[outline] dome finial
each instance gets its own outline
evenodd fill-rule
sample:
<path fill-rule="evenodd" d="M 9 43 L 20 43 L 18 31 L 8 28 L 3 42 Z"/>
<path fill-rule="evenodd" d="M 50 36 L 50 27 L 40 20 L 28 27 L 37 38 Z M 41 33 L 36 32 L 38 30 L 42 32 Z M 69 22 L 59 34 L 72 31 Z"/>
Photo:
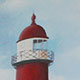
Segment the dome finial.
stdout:
<path fill-rule="evenodd" d="M 32 24 L 36 22 L 35 21 L 36 17 L 34 13 L 33 12 L 32 19 Z"/>

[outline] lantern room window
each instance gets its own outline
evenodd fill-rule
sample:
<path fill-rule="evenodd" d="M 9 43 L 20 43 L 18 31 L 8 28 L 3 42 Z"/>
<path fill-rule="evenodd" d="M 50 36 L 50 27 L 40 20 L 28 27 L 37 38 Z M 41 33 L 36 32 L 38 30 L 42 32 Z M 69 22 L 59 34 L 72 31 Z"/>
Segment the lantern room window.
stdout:
<path fill-rule="evenodd" d="M 33 50 L 47 50 L 48 49 L 48 45 L 47 40 L 39 39 L 35 39 L 37 40 L 33 40 Z"/>

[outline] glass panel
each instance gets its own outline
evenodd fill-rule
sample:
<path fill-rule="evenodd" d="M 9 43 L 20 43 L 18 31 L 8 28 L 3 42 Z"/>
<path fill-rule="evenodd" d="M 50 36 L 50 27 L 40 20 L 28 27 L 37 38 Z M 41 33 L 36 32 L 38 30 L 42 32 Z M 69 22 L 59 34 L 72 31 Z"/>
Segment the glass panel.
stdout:
<path fill-rule="evenodd" d="M 42 45 L 42 50 L 47 50 L 47 41 L 43 42 L 42 43 L 43 47 Z"/>
<path fill-rule="evenodd" d="M 33 50 L 47 50 L 47 42 L 48 41 L 44 40 L 38 39 L 40 40 L 34 40 L 33 43 Z"/>

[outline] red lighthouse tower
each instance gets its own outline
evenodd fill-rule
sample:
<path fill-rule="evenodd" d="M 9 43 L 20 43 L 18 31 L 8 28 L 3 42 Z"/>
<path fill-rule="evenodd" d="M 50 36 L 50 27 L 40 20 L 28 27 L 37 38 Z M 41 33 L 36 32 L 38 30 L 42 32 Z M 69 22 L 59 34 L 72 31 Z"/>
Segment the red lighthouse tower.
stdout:
<path fill-rule="evenodd" d="M 51 62 L 53 62 L 53 54 L 52 50 L 50 53 L 48 50 L 48 46 L 47 42 L 48 38 L 46 33 L 44 29 L 39 25 L 38 26 L 35 22 L 36 17 L 33 13 L 32 20 L 32 24 L 24 29 L 21 34 L 20 33 L 19 39 L 17 43 L 17 54 L 16 56 L 12 56 L 12 64 L 16 69 L 16 80 L 48 80 L 48 67 Z"/>

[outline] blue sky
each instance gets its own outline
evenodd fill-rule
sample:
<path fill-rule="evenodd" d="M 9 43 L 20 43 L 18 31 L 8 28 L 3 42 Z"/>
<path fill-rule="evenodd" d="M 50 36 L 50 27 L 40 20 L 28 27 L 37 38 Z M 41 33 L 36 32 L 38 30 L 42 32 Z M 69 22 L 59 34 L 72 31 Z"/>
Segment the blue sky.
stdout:
<path fill-rule="evenodd" d="M 15 54 L 16 54 L 16 42 L 22 30 L 26 27 L 31 24 L 31 17 L 33 12 L 35 13 L 37 17 L 36 19 L 36 23 L 42 26 L 46 31 L 49 37 L 49 49 L 54 51 L 55 55 L 55 59 L 53 64 L 49 67 L 49 74 L 50 80 L 80 80 L 80 43 L 80 0 L 0 0 L 0 38 L 1 36 L 0 41 L 0 79 L 3 80 L 15 80 L 15 70 L 11 65 L 11 56 Z"/>

